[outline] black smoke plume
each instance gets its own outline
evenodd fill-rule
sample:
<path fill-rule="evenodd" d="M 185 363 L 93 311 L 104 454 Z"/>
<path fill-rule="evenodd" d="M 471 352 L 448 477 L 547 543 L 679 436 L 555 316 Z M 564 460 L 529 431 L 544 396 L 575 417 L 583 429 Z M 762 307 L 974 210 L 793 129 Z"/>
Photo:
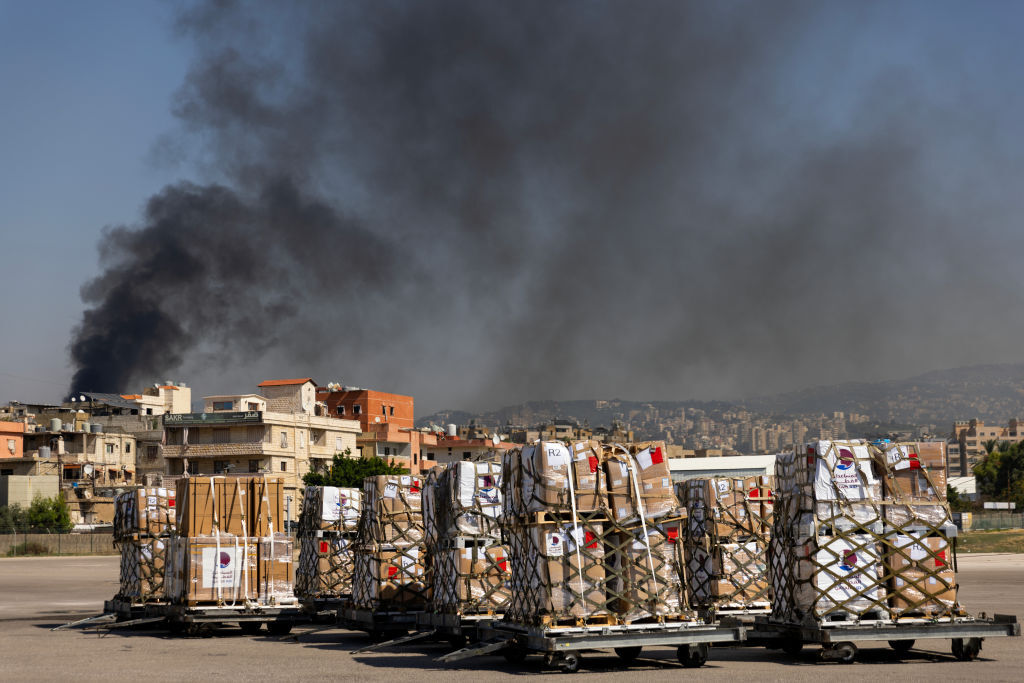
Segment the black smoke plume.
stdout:
<path fill-rule="evenodd" d="M 956 253 L 970 243 L 961 228 L 976 216 L 976 203 L 956 201 L 978 183 L 988 109 L 983 98 L 965 104 L 955 83 L 940 96 L 909 66 L 860 59 L 888 21 L 885 7 L 753 2 L 381 2 L 209 2 L 187 6 L 176 27 L 196 48 L 196 60 L 175 101 L 183 146 L 215 184 L 172 186 L 150 201 L 143 225 L 107 231 L 100 251 L 105 272 L 82 290 L 88 309 L 70 347 L 77 371 L 71 389 L 116 390 L 177 367 L 237 368 L 234 376 L 247 376 L 246 359 L 274 355 L 278 373 L 338 377 L 425 397 L 433 407 L 560 397 L 706 398 L 897 374 L 1007 354 L 1009 345 L 975 339 L 976 323 L 1013 299 L 1012 290 L 984 273 L 973 274 L 970 289 L 955 275 Z M 999 229 L 978 225 L 971 239 L 986 239 Z M 942 310 L 968 309 L 969 315 L 943 319 Z"/>

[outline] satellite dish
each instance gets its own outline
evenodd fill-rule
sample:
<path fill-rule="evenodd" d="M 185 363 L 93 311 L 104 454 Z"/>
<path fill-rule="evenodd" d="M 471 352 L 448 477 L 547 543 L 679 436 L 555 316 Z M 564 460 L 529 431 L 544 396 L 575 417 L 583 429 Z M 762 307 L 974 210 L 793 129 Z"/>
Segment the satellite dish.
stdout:
<path fill-rule="evenodd" d="M 375 423 L 379 423 L 380 422 L 380 418 L 381 417 L 377 416 L 375 418 Z"/>
<path fill-rule="evenodd" d="M 86 401 L 86 397 L 83 395 L 82 394 L 79 398 L 80 401 Z"/>
<path fill-rule="evenodd" d="M 73 403 L 74 403 L 78 400 L 74 397 L 71 397 L 70 401 Z"/>
<path fill-rule="evenodd" d="M 492 435 L 491 440 L 493 445 L 496 446 L 500 443 L 500 439 L 498 435 L 496 433 Z"/>

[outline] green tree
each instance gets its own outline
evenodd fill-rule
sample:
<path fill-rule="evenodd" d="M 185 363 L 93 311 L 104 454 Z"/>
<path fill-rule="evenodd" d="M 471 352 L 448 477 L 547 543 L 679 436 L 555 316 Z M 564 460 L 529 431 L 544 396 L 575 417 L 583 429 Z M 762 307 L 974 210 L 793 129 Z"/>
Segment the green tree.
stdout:
<path fill-rule="evenodd" d="M 998 452 L 998 447 L 997 449 L 998 441 L 995 439 L 991 439 L 981 442 L 988 456 L 994 452 Z"/>
<path fill-rule="evenodd" d="M 7 506 L 0 506 L 0 533 L 12 533 L 24 530 L 27 519 L 27 512 L 18 504 L 14 504 Z"/>
<path fill-rule="evenodd" d="M 966 498 L 961 496 L 957 490 L 951 486 L 947 485 L 947 500 L 952 511 L 957 512 L 964 512 L 972 510 L 972 502 Z"/>
<path fill-rule="evenodd" d="M 378 457 L 362 458 L 351 458 L 351 449 L 347 449 L 342 453 L 338 453 L 334 455 L 332 464 L 326 472 L 309 472 L 303 476 L 303 482 L 309 486 L 361 487 L 363 481 L 366 477 L 378 475 L 394 475 L 405 474 L 409 471 L 402 467 Z"/>
<path fill-rule="evenodd" d="M 59 532 L 69 531 L 72 527 L 69 510 L 62 497 L 58 495 L 53 498 L 44 498 L 38 495 L 30 505 L 27 515 L 28 524 L 34 531 Z"/>
<path fill-rule="evenodd" d="M 985 499 L 1016 502 L 1019 507 L 1024 507 L 1024 441 L 1012 444 L 1007 444 L 1005 450 L 998 450 L 991 452 L 975 465 L 973 469 L 979 491 Z"/>

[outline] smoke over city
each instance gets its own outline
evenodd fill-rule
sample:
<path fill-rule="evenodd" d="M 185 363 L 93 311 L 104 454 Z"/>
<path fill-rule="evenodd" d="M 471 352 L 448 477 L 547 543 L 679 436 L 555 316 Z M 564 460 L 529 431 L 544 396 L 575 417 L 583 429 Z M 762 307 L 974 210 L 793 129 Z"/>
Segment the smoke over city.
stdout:
<path fill-rule="evenodd" d="M 156 147 L 165 158 L 186 159 L 201 177 L 166 188 L 149 201 L 140 224 L 108 229 L 100 246 L 102 274 L 82 288 L 87 309 L 70 345 L 76 390 L 121 391 L 181 369 L 240 382 L 242 390 L 271 374 L 335 379 L 421 396 L 430 408 L 470 407 L 534 398 L 708 398 L 750 395 L 833 381 L 905 376 L 935 367 L 1002 360 L 1015 353 L 1008 338 L 978 338 L 979 325 L 1015 301 L 1018 274 L 1002 272 L 1021 237 L 1006 234 L 991 268 L 962 273 L 957 253 L 1002 234 L 1019 174 L 989 132 L 999 123 L 996 106 L 955 83 L 940 90 L 897 57 L 874 51 L 858 29 L 885 24 L 884 6 L 826 7 L 819 3 L 383 2 L 199 3 L 182 11 L 176 30 L 195 47 L 195 62 L 172 105 L 182 125 Z"/>

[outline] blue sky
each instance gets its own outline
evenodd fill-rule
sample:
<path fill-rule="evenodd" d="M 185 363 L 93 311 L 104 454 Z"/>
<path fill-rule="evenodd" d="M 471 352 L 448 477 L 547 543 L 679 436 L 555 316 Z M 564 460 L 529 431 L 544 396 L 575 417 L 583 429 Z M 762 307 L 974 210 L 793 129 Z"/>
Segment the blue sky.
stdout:
<path fill-rule="evenodd" d="M 163 185 L 181 176 L 182 170 L 155 161 L 153 145 L 175 126 L 170 107 L 174 91 L 183 79 L 187 64 L 187 45 L 174 40 L 167 3 L 98 1 L 72 2 L 2 0 L 0 4 L 0 230 L 4 242 L 3 275 L 5 294 L 0 301 L 4 329 L 0 345 L 0 400 L 54 400 L 63 393 L 70 373 L 65 348 L 72 327 L 83 309 L 78 292 L 83 282 L 97 273 L 97 242 L 104 225 L 135 222 L 146 199 Z"/>

